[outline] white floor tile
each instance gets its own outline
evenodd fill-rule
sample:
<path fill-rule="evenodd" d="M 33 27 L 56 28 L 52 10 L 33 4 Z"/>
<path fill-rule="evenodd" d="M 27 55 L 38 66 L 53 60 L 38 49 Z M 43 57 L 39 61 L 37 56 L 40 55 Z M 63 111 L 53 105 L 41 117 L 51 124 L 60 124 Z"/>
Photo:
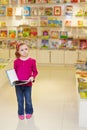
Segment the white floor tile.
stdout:
<path fill-rule="evenodd" d="M 32 118 L 30 120 L 26 120 L 20 121 L 17 116 L 17 104 L 16 100 L 15 89 L 10 86 L 8 80 L 6 85 L 1 87 L 0 90 L 0 130 L 87 130 L 87 128 L 79 128 L 78 123 L 78 103 L 76 90 L 75 83 L 75 72 L 74 68 L 70 67 L 38 67 L 39 71 L 39 74 L 36 80 L 36 83 L 34 83 L 32 91 L 32 97 L 34 109 L 34 113 Z"/>

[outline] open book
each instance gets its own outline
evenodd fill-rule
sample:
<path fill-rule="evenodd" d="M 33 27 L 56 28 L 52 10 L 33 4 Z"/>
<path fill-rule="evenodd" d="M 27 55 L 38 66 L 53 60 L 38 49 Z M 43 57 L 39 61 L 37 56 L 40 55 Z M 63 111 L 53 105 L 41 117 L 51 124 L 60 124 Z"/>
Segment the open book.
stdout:
<path fill-rule="evenodd" d="M 6 70 L 6 73 L 11 85 L 13 86 L 17 85 L 21 85 L 26 84 L 32 81 L 28 80 L 18 80 L 18 78 L 16 74 L 15 69 L 9 69 L 11 70 Z"/>

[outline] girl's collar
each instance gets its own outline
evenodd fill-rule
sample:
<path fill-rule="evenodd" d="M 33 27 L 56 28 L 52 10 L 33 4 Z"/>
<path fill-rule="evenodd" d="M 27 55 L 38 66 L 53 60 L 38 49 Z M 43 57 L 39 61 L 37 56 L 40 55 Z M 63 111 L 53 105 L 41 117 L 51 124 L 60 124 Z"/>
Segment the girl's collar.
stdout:
<path fill-rule="evenodd" d="M 24 61 L 29 59 L 31 57 L 24 58 L 20 57 L 19 59 Z"/>

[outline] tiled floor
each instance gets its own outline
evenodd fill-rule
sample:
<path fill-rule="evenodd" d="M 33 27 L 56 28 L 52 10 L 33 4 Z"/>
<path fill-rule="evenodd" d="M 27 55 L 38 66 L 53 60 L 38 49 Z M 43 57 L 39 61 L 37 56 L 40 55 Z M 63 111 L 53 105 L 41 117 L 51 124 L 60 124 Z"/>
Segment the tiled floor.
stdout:
<path fill-rule="evenodd" d="M 1 89 L 0 87 L 0 130 L 87 130 L 87 128 L 80 128 L 78 124 L 78 98 L 76 90 L 75 81 L 75 69 L 71 67 L 38 67 L 39 73 L 38 78 L 37 76 L 36 82 L 33 86 L 32 97 L 34 109 L 34 113 L 32 118 L 30 120 L 26 120 L 20 121 L 17 116 L 17 105 L 15 93 L 15 89 L 9 85 L 9 84 L 8 80 Z"/>

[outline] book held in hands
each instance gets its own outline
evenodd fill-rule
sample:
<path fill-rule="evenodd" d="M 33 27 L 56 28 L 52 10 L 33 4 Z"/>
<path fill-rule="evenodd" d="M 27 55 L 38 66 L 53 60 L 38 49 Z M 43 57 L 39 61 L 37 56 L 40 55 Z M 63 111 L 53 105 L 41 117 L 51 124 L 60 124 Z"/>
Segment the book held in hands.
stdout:
<path fill-rule="evenodd" d="M 11 85 L 12 86 L 21 85 L 29 83 L 31 80 L 18 80 L 17 73 L 16 75 L 15 69 L 9 69 L 11 70 L 6 70 L 6 73 Z"/>

